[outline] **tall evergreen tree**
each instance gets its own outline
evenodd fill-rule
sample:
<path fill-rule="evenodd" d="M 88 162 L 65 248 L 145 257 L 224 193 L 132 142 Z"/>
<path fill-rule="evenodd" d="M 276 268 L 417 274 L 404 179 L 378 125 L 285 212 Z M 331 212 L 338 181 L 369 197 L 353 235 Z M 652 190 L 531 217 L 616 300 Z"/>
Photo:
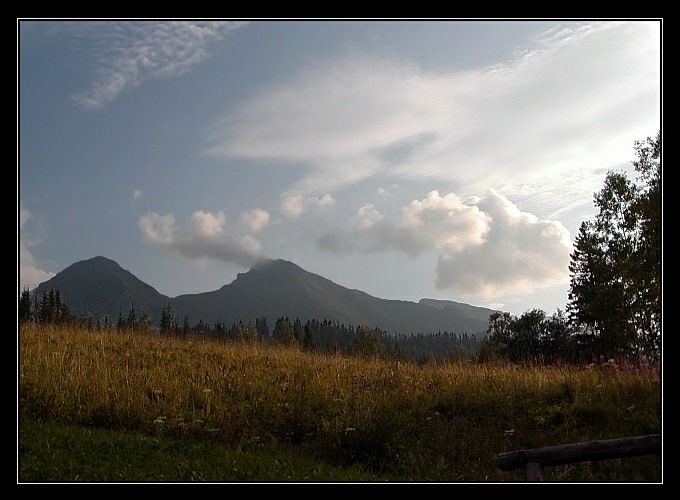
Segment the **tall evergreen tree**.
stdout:
<path fill-rule="evenodd" d="M 32 302 L 30 292 L 28 288 L 24 288 L 20 294 L 19 305 L 19 320 L 20 324 L 30 321 L 32 318 L 33 313 L 32 308 Z"/>
<path fill-rule="evenodd" d="M 640 283 L 636 302 L 642 306 L 635 308 L 636 314 L 635 320 L 643 349 L 650 351 L 661 351 L 661 326 L 662 310 L 661 306 L 662 226 L 661 161 L 661 136 L 659 132 L 655 139 L 649 138 L 644 142 L 635 142 L 635 150 L 638 158 L 633 164 L 641 182 L 641 190 L 634 207 L 639 216 L 640 244 L 635 258 Z"/>
<path fill-rule="evenodd" d="M 126 324 L 124 320 L 122 315 L 122 311 L 119 310 L 119 316 L 116 324 L 116 328 L 118 331 L 122 331 L 126 326 Z"/>
<path fill-rule="evenodd" d="M 131 294 L 129 297 L 131 301 L 131 308 L 128 315 L 127 321 L 127 325 L 130 329 L 134 330 L 137 323 L 137 318 L 134 306 L 134 304 Z"/>
<path fill-rule="evenodd" d="M 316 340 L 311 327 L 310 321 L 307 321 L 303 329 L 304 330 L 302 342 L 303 348 L 306 351 L 315 351 L 317 347 Z"/>
<path fill-rule="evenodd" d="M 293 327 L 288 317 L 281 317 L 276 321 L 273 333 L 274 340 L 278 343 L 284 345 L 293 345 L 297 343 Z"/>
<path fill-rule="evenodd" d="M 170 303 L 166 303 L 164 307 L 161 312 L 159 327 L 161 333 L 168 334 L 172 333 L 174 331 L 176 323 L 176 318 Z"/>
<path fill-rule="evenodd" d="M 571 279 L 567 309 L 570 321 L 584 327 L 593 349 L 606 356 L 650 354 L 658 354 L 660 350 L 661 332 L 661 202 L 660 185 L 661 163 L 661 137 L 659 132 L 655 139 L 649 138 L 645 143 L 635 142 L 635 150 L 639 160 L 632 162 L 639 174 L 637 183 L 629 180 L 623 172 L 608 172 L 603 189 L 595 195 L 594 202 L 599 211 L 594 221 L 581 223 L 569 268 Z"/>

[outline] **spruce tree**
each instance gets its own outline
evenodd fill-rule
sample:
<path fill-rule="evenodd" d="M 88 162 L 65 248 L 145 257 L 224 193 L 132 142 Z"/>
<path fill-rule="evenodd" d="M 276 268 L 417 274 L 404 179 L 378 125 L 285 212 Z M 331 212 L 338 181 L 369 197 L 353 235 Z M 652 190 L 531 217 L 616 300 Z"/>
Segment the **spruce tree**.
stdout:
<path fill-rule="evenodd" d="M 639 160 L 632 162 L 639 175 L 636 183 L 620 172 L 608 172 L 602 191 L 594 195 L 594 202 L 599 211 L 594 221 L 583 222 L 580 227 L 569 267 L 571 278 L 567 309 L 570 321 L 582 328 L 596 355 L 619 356 L 656 355 L 660 353 L 661 339 L 661 197 L 660 186 L 661 164 L 661 137 L 659 132 L 655 139 L 647 138 L 646 142 L 635 142 L 635 151 Z"/>

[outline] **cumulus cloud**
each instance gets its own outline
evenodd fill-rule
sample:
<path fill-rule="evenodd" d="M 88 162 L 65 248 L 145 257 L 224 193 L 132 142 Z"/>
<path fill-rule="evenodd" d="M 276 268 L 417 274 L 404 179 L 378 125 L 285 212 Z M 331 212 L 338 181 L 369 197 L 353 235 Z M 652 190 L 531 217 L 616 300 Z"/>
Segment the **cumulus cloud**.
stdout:
<path fill-rule="evenodd" d="M 581 168 L 629 162 L 630 144 L 658 127 L 660 112 L 660 77 L 659 22 L 605 22 L 583 23 L 548 32 L 513 60 L 473 70 L 427 72 L 408 62 L 355 54 L 305 67 L 289 81 L 267 87 L 231 111 L 217 124 L 208 153 L 219 157 L 280 160 L 281 164 L 309 165 L 308 173 L 291 187 L 291 196 L 324 193 L 383 173 L 409 180 L 429 177 L 456 182 L 467 196 L 547 170 L 563 171 L 578 163 Z M 521 130 L 521 134 L 509 134 L 508 130 Z"/>
<path fill-rule="evenodd" d="M 361 207 L 350 222 L 348 229 L 328 232 L 320 236 L 316 243 L 321 250 L 339 254 L 399 251 L 414 257 L 426 251 L 435 250 L 439 253 L 436 269 L 436 286 L 441 289 L 449 289 L 464 297 L 474 297 L 489 300 L 506 293 L 513 294 L 525 292 L 562 282 L 567 278 L 569 258 L 572 247 L 568 231 L 560 222 L 540 220 L 533 215 L 519 210 L 515 204 L 491 189 L 486 196 L 462 198 L 453 193 L 441 197 L 437 191 L 432 191 L 423 200 L 415 200 L 402 208 L 401 217 L 396 221 L 382 214 L 372 203 Z"/>
<path fill-rule="evenodd" d="M 361 207 L 351 221 L 349 229 L 324 233 L 316 242 L 321 250 L 336 253 L 362 252 L 369 253 L 396 250 L 415 257 L 424 251 L 447 248 L 453 250 L 482 244 L 491 221 L 489 216 L 468 200 L 463 199 L 452 193 L 440 197 L 438 190 L 433 190 L 422 200 L 415 200 L 402 208 L 401 217 L 397 222 L 381 213 L 374 204 L 368 204 Z"/>
<path fill-rule="evenodd" d="M 173 214 L 161 215 L 151 212 L 139 218 L 138 225 L 145 240 L 151 244 L 190 259 L 200 260 L 207 258 L 228 263 L 234 263 L 245 268 L 251 267 L 263 257 L 260 242 L 250 235 L 237 232 L 228 228 L 226 215 L 222 212 L 213 213 L 202 211 L 195 211 L 185 226 L 177 225 Z"/>
<path fill-rule="evenodd" d="M 261 231 L 268 224 L 270 216 L 266 210 L 260 209 L 254 209 L 246 212 L 243 212 L 240 216 L 240 221 L 242 225 L 255 232 Z"/>
<path fill-rule="evenodd" d="M 515 295 L 532 292 L 540 288 L 568 282 L 568 268 L 572 246 L 568 230 L 558 221 L 540 220 L 533 215 L 519 210 L 516 205 L 492 190 L 489 195 L 476 201 L 477 207 L 489 216 L 492 221 L 486 234 L 484 243 L 475 247 L 467 246 L 456 249 L 447 248 L 439 255 L 436 271 L 436 286 L 441 289 L 449 289 L 464 297 L 478 297 L 487 300 L 497 299 L 506 294 Z"/>
<path fill-rule="evenodd" d="M 322 196 L 305 196 L 299 194 L 295 195 L 283 195 L 280 207 L 281 212 L 287 217 L 293 219 L 298 217 L 305 212 L 311 209 L 321 209 L 332 205 L 336 202 L 330 194 L 326 194 Z"/>
<path fill-rule="evenodd" d="M 84 50 L 89 58 L 96 60 L 97 66 L 95 78 L 89 88 L 73 97 L 76 104 L 83 109 L 92 109 L 99 108 L 116 99 L 123 90 L 135 87 L 147 80 L 183 74 L 209 57 L 209 45 L 222 39 L 231 31 L 245 25 L 241 22 L 227 21 L 119 21 L 112 22 L 96 21 L 75 23 L 77 33 L 85 46 Z"/>
<path fill-rule="evenodd" d="M 28 226 L 34 217 L 31 211 L 24 207 L 22 202 L 20 202 L 19 217 L 19 291 L 25 288 L 32 289 L 36 288 L 39 284 L 53 277 L 56 274 L 44 270 L 39 262 L 35 259 L 29 248 L 39 243 L 39 240 L 33 237 L 28 230 Z"/>

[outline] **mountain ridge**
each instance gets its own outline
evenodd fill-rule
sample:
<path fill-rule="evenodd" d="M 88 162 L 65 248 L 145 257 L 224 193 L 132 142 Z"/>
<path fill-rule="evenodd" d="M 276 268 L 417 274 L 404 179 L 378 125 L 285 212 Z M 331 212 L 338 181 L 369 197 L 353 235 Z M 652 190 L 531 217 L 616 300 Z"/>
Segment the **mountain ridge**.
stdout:
<path fill-rule="evenodd" d="M 193 326 L 201 320 L 212 327 L 218 321 L 228 326 L 241 322 L 246 323 L 264 317 L 272 327 L 279 316 L 304 322 L 311 319 L 334 321 L 347 326 L 367 326 L 380 329 L 388 333 L 419 334 L 443 332 L 485 335 L 489 317 L 495 310 L 452 301 L 433 299 L 422 299 L 418 302 L 377 298 L 359 290 L 341 286 L 320 275 L 309 272 L 292 262 L 281 259 L 266 259 L 256 264 L 249 270 L 238 274 L 232 282 L 212 291 L 168 297 L 137 278 L 114 261 L 105 257 L 99 256 L 70 265 L 51 279 L 40 284 L 33 292 L 34 297 L 58 288 L 65 303 L 73 314 L 90 316 L 96 321 L 107 315 L 112 322 L 120 315 L 126 317 L 133 306 L 138 318 L 143 311 L 150 315 L 152 324 L 158 326 L 162 309 L 169 304 L 180 322 L 186 317 Z"/>

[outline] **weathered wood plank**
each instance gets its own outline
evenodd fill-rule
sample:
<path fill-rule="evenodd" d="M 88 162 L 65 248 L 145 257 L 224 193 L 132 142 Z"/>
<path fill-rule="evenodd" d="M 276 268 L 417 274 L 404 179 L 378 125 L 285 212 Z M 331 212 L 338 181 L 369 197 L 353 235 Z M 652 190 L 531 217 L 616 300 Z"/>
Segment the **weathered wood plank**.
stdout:
<path fill-rule="evenodd" d="M 659 433 L 650 435 L 576 443 L 502 453 L 497 456 L 497 467 L 504 472 L 526 467 L 530 463 L 536 463 L 542 466 L 565 464 L 587 461 L 608 459 L 661 453 L 661 437 Z"/>

